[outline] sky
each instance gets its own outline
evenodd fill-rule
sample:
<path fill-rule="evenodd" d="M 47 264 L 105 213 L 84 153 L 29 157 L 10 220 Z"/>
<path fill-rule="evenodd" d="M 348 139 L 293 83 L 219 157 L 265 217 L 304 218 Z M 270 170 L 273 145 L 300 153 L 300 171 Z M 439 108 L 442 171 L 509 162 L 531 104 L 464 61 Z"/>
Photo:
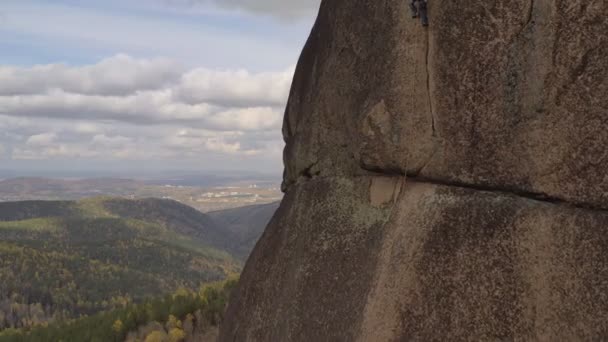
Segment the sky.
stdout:
<path fill-rule="evenodd" d="M 282 117 L 297 59 L 314 21 L 319 4 L 317 0 L 0 0 L 0 147 L 0 169 L 71 170 L 78 169 L 139 170 L 245 170 L 276 173 L 282 172 Z"/>

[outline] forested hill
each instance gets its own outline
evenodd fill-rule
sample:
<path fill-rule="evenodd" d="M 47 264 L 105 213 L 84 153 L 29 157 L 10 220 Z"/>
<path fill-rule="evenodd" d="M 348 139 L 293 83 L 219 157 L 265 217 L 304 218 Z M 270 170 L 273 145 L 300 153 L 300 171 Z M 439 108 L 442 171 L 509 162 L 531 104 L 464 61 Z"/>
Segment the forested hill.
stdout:
<path fill-rule="evenodd" d="M 50 217 L 104 218 L 116 218 L 142 220 L 147 222 L 159 224 L 174 232 L 201 239 L 204 244 L 221 249 L 228 249 L 237 237 L 231 231 L 217 225 L 209 216 L 202 213 L 193 208 L 175 201 L 154 198 L 133 200 L 118 198 L 94 198 L 78 201 L 38 201 L 0 202 L 0 221 L 11 221 Z"/>
<path fill-rule="evenodd" d="M 99 313 L 95 315 L 53 323 L 49 325 L 41 325 L 28 329 L 10 329 L 0 330 L 0 342 L 80 342 L 84 341 L 97 342 L 122 341 L 129 342 L 173 341 L 186 342 L 213 341 L 217 339 L 218 327 L 222 321 L 225 306 L 232 290 L 238 280 L 233 278 L 224 282 L 205 285 L 197 291 L 182 289 L 158 298 L 150 299 L 138 304 L 130 304 L 122 308 Z"/>
<path fill-rule="evenodd" d="M 256 243 L 279 206 L 279 202 L 266 204 L 247 206 L 243 207 L 218 211 L 207 213 L 217 224 L 236 235 L 236 242 L 231 248 L 234 254 L 243 259 L 247 258 L 255 246 Z"/>
<path fill-rule="evenodd" d="M 197 289 L 201 284 L 224 279 L 240 270 L 241 263 L 230 255 L 228 247 L 234 239 L 234 233 L 219 227 L 207 216 L 193 209 L 173 201 L 152 199 L 140 200 L 108 199 L 93 199 L 74 202 L 34 202 L 0 203 L 0 329 L 8 327 L 25 327 L 53 320 L 77 317 L 124 306 L 128 303 L 174 291 L 179 287 Z"/>

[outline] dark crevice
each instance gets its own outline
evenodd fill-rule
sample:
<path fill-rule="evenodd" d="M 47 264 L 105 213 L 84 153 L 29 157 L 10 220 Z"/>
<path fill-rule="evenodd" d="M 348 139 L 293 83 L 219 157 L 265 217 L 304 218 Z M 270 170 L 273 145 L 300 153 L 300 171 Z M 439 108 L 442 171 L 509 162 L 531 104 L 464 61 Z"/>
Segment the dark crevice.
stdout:
<path fill-rule="evenodd" d="M 523 25 L 519 31 L 515 36 L 515 40 L 516 39 L 523 34 L 533 21 L 533 14 L 536 0 L 530 0 L 530 4 L 527 12 L 525 21 Z"/>
<path fill-rule="evenodd" d="M 431 89 L 431 63 L 430 59 L 431 49 L 431 37 L 430 28 L 426 28 L 425 55 L 426 86 L 427 99 L 428 105 L 428 109 L 431 121 L 431 137 L 436 139 L 437 135 L 437 131 L 435 113 L 433 105 L 433 99 Z M 437 146 L 434 146 L 433 152 L 431 154 L 424 162 L 416 172 L 417 175 L 421 174 L 423 171 L 432 160 L 437 152 Z M 433 142 L 436 144 L 436 141 Z"/>
<path fill-rule="evenodd" d="M 529 9 L 527 14 L 527 18 L 524 28 L 526 27 L 532 22 L 533 12 L 535 4 L 535 0 L 530 0 L 530 4 Z"/>
<path fill-rule="evenodd" d="M 426 73 L 426 83 L 427 95 L 430 117 L 431 115 L 431 120 L 432 136 L 435 137 L 436 135 L 435 118 L 432 100 L 431 93 L 431 82 L 429 61 L 430 57 L 430 32 L 427 28 L 426 33 L 427 33 L 426 38 L 426 55 L 425 59 Z"/>
<path fill-rule="evenodd" d="M 366 171 L 370 173 L 371 175 L 386 176 L 392 177 L 397 176 L 405 176 L 404 172 L 401 169 L 397 168 L 384 168 L 365 165 L 360 165 L 361 169 Z"/>
<path fill-rule="evenodd" d="M 317 166 L 318 162 L 314 162 L 303 170 L 300 174 L 300 176 L 305 177 L 303 178 L 311 179 L 319 175 L 320 174 L 320 170 L 315 170 L 313 169 Z"/>
<path fill-rule="evenodd" d="M 509 196 L 517 197 L 544 203 L 568 206 L 575 208 L 592 210 L 597 211 L 608 212 L 608 208 L 603 207 L 590 203 L 567 200 L 556 196 L 552 196 L 544 193 L 536 192 L 526 191 L 513 187 L 497 187 L 489 185 L 485 185 L 469 184 L 464 182 L 444 180 L 427 177 L 423 177 L 415 175 L 408 175 L 407 180 L 411 182 L 422 183 L 467 189 L 478 191 L 489 192 Z"/>
<path fill-rule="evenodd" d="M 417 172 L 409 172 L 405 174 L 396 170 L 366 169 L 367 174 L 355 176 L 319 176 L 319 173 L 304 180 L 304 182 L 314 179 L 350 178 L 369 177 L 406 177 L 406 184 L 404 188 L 407 188 L 407 183 L 409 182 L 429 184 L 450 187 L 487 192 L 512 197 L 516 197 L 547 204 L 561 205 L 573 208 L 590 210 L 608 213 L 608 208 L 592 203 L 580 201 L 575 201 L 539 192 L 528 191 L 517 188 L 513 186 L 503 186 L 470 184 L 456 180 L 446 180 L 429 177 L 420 176 Z M 297 182 L 291 185 L 299 184 L 301 182 Z"/>

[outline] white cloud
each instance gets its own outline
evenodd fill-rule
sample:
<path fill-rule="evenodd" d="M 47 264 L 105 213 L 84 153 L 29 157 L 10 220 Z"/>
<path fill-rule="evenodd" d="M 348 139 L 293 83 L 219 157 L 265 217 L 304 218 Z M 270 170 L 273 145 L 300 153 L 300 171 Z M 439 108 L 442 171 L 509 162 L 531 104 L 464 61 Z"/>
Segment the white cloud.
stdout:
<path fill-rule="evenodd" d="M 175 65 L 175 70 L 168 72 L 179 76 L 157 82 L 158 68 L 145 67 L 125 78 L 107 76 L 115 84 L 126 85 L 112 89 L 105 82 L 89 83 L 91 72 L 105 62 L 75 68 L 67 66 L 55 69 L 49 65 L 18 69 L 23 75 L 19 88 L 14 85 L 11 91 L 0 95 L 0 143 L 11 147 L 6 153 L 14 160 L 65 160 L 82 158 L 100 160 L 201 160 L 210 155 L 232 156 L 239 159 L 253 157 L 280 162 L 283 143 L 280 132 L 283 108 L 287 98 L 293 70 L 259 73 L 253 73 L 242 70 L 213 70 L 200 68 L 185 70 L 170 62 L 163 65 Z M 124 55 L 104 60 L 112 62 L 111 70 L 138 65 L 148 65 L 149 60 L 139 60 Z M 40 78 L 34 70 L 53 69 L 43 87 L 37 82 Z M 0 84 L 10 83 L 14 78 L 13 73 L 0 73 Z M 6 66 L 2 70 L 9 70 L 14 67 Z"/>
<path fill-rule="evenodd" d="M 138 160 L 199 160 L 209 153 L 214 153 L 237 158 L 252 156 L 257 156 L 262 159 L 280 159 L 281 136 L 278 132 L 271 135 L 235 131 L 231 132 L 212 131 L 203 129 L 183 128 L 172 128 L 161 126 L 149 126 L 117 127 L 113 125 L 101 129 L 114 132 L 106 134 L 98 134 L 87 137 L 80 136 L 75 131 L 57 124 L 53 132 L 49 132 L 28 136 L 17 137 L 11 141 L 15 147 L 12 152 L 12 158 L 16 160 L 40 160 L 88 158 L 103 160 L 125 160 L 129 161 Z M 46 125 L 37 126 L 32 122 L 32 129 L 37 129 Z"/>
<path fill-rule="evenodd" d="M 162 91 L 144 92 L 123 97 L 73 94 L 57 91 L 42 95 L 0 96 L 0 113 L 8 116 L 31 117 L 45 117 L 69 119 L 94 120 L 110 120 L 120 122 L 143 124 L 186 124 L 208 129 L 229 131 L 234 130 L 256 130 L 279 129 L 281 124 L 281 109 L 269 107 L 240 107 L 220 107 L 205 103 L 193 104 L 187 104 L 174 101 L 169 90 Z"/>
<path fill-rule="evenodd" d="M 219 128 L 223 128 L 227 130 L 234 130 L 251 131 L 279 129 L 281 125 L 281 113 L 268 107 L 263 107 L 261 108 L 239 108 L 220 112 L 212 116 L 209 120 L 210 126 Z"/>
<path fill-rule="evenodd" d="M 69 126 L 74 129 L 74 132 L 81 134 L 87 135 L 88 134 L 93 134 L 100 133 L 101 131 L 100 125 L 87 122 L 80 122 L 73 125 L 75 126 Z"/>
<path fill-rule="evenodd" d="M 170 4 L 190 4 L 214 4 L 218 6 L 230 9 L 240 9 L 257 13 L 269 14 L 275 16 L 291 18 L 309 16 L 317 10 L 321 0 L 164 0 Z"/>
<path fill-rule="evenodd" d="M 294 67 L 282 72 L 273 72 L 252 74 L 245 70 L 223 70 L 219 71 L 200 68 L 191 71 L 184 74 L 175 94 L 183 101 L 187 103 L 197 103 L 206 102 L 220 105 L 237 106 L 250 106 L 254 104 L 262 106 L 282 106 L 288 94 L 294 71 Z"/>
<path fill-rule="evenodd" d="M 7 14 L 0 22 L 0 39 L 8 48 L 3 55 L 4 65 L 0 67 L 0 142 L 9 158 L 46 160 L 63 160 L 54 165 L 64 165 L 73 158 L 89 158 L 91 162 L 104 159 L 120 160 L 119 166 L 129 160 L 169 160 L 171 165 L 186 160 L 219 168 L 228 160 L 241 165 L 271 164 L 280 169 L 282 142 L 280 131 L 283 109 L 289 89 L 294 64 L 313 23 L 319 0 L 109 0 L 100 2 L 3 0 L 0 12 Z M 36 63 L 53 63 L 28 67 Z M 98 56 L 114 56 L 102 60 Z M 167 6 L 167 2 L 179 5 Z"/>
<path fill-rule="evenodd" d="M 220 153 L 237 155 L 241 154 L 248 155 L 256 155 L 264 152 L 266 146 L 257 149 L 244 146 L 251 137 L 242 132 L 227 132 L 219 133 L 202 130 L 188 130 L 184 129 L 179 131 L 175 134 L 166 137 L 163 145 L 172 149 L 182 151 L 188 151 L 199 154 L 201 149 Z M 277 139 L 271 143 L 281 145 L 277 135 Z"/>
<path fill-rule="evenodd" d="M 28 68 L 4 66 L 0 66 L 0 95 L 22 95 L 43 93 L 54 90 L 60 90 L 71 93 L 80 94 L 113 95 L 121 95 L 128 94 L 141 90 L 158 89 L 175 80 L 181 75 L 180 68 L 167 59 L 138 60 L 124 54 L 120 54 L 104 60 L 95 65 L 80 67 L 72 67 L 62 64 L 39 65 Z"/>
<path fill-rule="evenodd" d="M 52 132 L 48 132 L 30 136 L 26 141 L 26 145 L 31 146 L 46 146 L 50 144 L 54 143 L 57 138 L 56 134 Z"/>
<path fill-rule="evenodd" d="M 293 17 L 307 16 L 318 9 L 321 0 L 220 0 L 222 1 L 215 0 L 216 3 L 225 6 L 232 6 L 249 10 L 262 13 L 269 13 L 282 16 Z"/>
<path fill-rule="evenodd" d="M 199 68 L 181 73 L 179 67 L 167 61 L 157 64 L 148 60 L 138 60 L 122 54 L 92 66 L 74 67 L 49 65 L 26 68 L 0 67 L 0 114 L 17 117 L 36 117 L 123 122 L 142 124 L 186 124 L 201 128 L 226 131 L 243 130 L 248 131 L 280 129 L 283 109 L 289 90 L 294 68 L 278 72 L 250 73 L 244 70 L 231 71 L 227 70 L 217 71 Z M 76 127 L 83 133 L 92 132 L 96 129 L 94 125 Z M 119 70 L 132 70 L 121 75 Z M 98 79 L 95 74 L 105 74 Z"/>
<path fill-rule="evenodd" d="M 105 147 L 123 147 L 132 142 L 131 138 L 120 136 L 107 136 L 104 134 L 100 134 L 94 136 L 91 142 L 94 145 Z"/>

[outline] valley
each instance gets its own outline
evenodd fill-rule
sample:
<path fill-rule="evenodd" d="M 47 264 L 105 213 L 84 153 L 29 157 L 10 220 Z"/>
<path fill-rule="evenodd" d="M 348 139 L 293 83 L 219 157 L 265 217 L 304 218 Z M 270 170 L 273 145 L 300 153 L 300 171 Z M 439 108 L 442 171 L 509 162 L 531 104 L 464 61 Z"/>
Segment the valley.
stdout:
<path fill-rule="evenodd" d="M 73 201 L 27 201 L 0 202 L 0 331 L 8 329 L 29 329 L 83 317 L 125 309 L 176 291 L 195 294 L 205 285 L 238 276 L 243 264 L 279 203 L 249 206 L 206 214 L 174 200 L 149 198 L 143 199 L 129 199 L 117 197 L 97 197 Z M 193 299 L 192 306 L 203 305 Z"/>

